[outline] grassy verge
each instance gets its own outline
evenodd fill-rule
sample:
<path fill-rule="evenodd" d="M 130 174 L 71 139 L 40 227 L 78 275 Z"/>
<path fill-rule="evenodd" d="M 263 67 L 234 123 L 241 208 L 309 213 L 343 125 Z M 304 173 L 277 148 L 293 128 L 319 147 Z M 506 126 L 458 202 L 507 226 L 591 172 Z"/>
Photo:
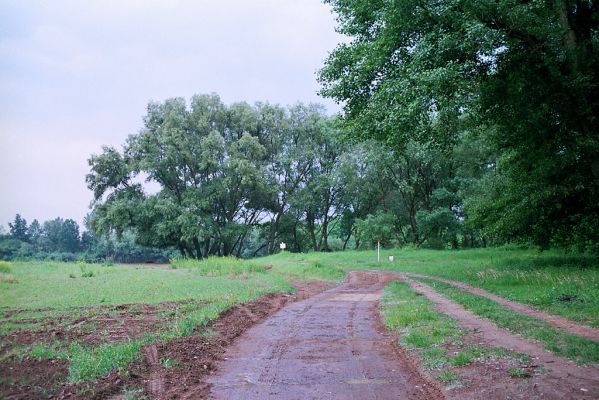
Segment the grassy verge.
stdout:
<path fill-rule="evenodd" d="M 445 315 L 434 310 L 432 303 L 423 296 L 415 292 L 406 282 L 393 282 L 385 288 L 385 293 L 381 302 L 381 309 L 387 329 L 398 332 L 401 336 L 401 344 L 410 349 L 417 352 L 422 362 L 423 367 L 435 378 L 446 385 L 458 385 L 460 381 L 459 367 L 467 365 L 490 358 L 505 358 L 511 360 L 518 365 L 529 361 L 526 356 L 512 353 L 502 348 L 486 348 L 476 345 L 464 345 L 463 341 L 465 332 L 459 328 L 454 320 Z M 448 347 L 459 348 L 457 352 L 449 352 Z"/>
<path fill-rule="evenodd" d="M 597 256 L 581 254 L 570 254 L 555 250 L 542 252 L 532 249 L 523 249 L 511 247 L 489 249 L 451 250 L 386 249 L 381 251 L 381 261 L 377 262 L 376 251 L 351 251 L 331 253 L 286 254 L 282 257 L 278 255 L 257 259 L 255 263 L 270 264 L 275 268 L 293 265 L 300 266 L 318 263 L 330 268 L 339 270 L 376 268 L 404 272 L 420 273 L 463 282 L 482 288 L 505 298 L 535 306 L 552 314 L 561 315 L 594 327 L 599 327 L 599 260 Z M 393 262 L 387 261 L 390 254 L 396 258 Z"/>
<path fill-rule="evenodd" d="M 599 363 L 599 343 L 577 336 L 555 328 L 540 319 L 520 314 L 504 307 L 488 299 L 468 293 L 447 284 L 428 279 L 415 279 L 429 285 L 442 294 L 482 317 L 489 319 L 499 326 L 521 335 L 526 338 L 540 341 L 545 348 L 559 356 L 569 358 L 581 363 Z"/>

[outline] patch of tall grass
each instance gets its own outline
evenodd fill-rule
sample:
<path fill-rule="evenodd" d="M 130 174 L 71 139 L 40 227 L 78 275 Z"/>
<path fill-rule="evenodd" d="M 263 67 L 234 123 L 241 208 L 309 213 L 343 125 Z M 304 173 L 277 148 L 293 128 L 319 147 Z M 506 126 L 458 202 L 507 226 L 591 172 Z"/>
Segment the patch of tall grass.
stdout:
<path fill-rule="evenodd" d="M 0 273 L 3 273 L 8 274 L 12 272 L 11 262 L 0 260 Z"/>
<path fill-rule="evenodd" d="M 185 268 L 193 272 L 203 276 L 245 276 L 258 273 L 263 273 L 267 270 L 266 266 L 255 263 L 251 261 L 239 259 L 232 257 L 210 257 L 201 260 L 191 259 L 176 259 L 171 261 L 171 267 L 175 269 L 181 268 Z"/>

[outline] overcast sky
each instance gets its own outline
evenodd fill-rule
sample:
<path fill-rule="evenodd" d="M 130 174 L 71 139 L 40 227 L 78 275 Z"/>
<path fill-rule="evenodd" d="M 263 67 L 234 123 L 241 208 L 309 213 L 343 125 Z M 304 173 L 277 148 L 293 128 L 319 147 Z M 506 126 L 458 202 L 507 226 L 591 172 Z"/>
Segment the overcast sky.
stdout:
<path fill-rule="evenodd" d="M 138 132 L 147 101 L 178 97 L 190 98 L 193 94 L 217 92 L 226 103 L 244 100 L 249 102 L 264 101 L 286 105 L 299 101 L 324 103 L 332 114 L 339 109 L 333 102 L 318 98 L 315 73 L 326 56 L 342 38 L 334 32 L 335 20 L 328 7 L 317 0 L 147 0 L 83 1 L 79 0 L 27 1 L 0 1 L 0 225 L 6 226 L 18 211 L 29 223 L 35 218 L 41 221 L 60 216 L 82 222 L 92 197 L 84 182 L 89 154 L 100 152 L 102 145 L 121 145 L 128 134 Z"/>

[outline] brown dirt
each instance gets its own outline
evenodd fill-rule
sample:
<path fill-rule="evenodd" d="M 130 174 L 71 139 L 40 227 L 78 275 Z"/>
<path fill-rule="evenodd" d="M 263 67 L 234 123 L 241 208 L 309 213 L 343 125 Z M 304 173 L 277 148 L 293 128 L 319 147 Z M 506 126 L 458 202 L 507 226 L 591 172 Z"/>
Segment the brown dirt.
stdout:
<path fill-rule="evenodd" d="M 127 377 L 114 372 L 93 382 L 75 385 L 66 383 L 68 362 L 60 360 L 36 360 L 28 358 L 19 361 L 13 357 L 0 363 L 0 399 L 84 398 L 89 399 L 124 398 L 123 392 L 127 389 L 137 390 L 153 399 L 204 398 L 209 390 L 205 380 L 214 369 L 215 362 L 221 358 L 227 346 L 238 336 L 254 324 L 272 314 L 289 302 L 303 299 L 331 287 L 331 283 L 323 282 L 304 283 L 294 282 L 298 292 L 294 295 L 278 293 L 269 294 L 249 303 L 235 306 L 226 310 L 206 328 L 202 328 L 194 335 L 146 346 L 143 350 L 143 360 L 131 365 Z M 112 314 L 116 311 L 122 312 L 118 326 L 123 326 L 130 338 L 139 330 L 151 329 L 160 318 L 159 313 L 179 304 L 165 303 L 157 306 L 141 305 L 125 305 L 111 308 Z M 46 331 L 46 339 L 43 330 L 18 332 L 6 337 L 14 344 L 32 343 L 39 339 L 48 342 L 55 340 L 54 332 L 60 332 L 61 338 L 82 338 L 89 343 L 94 343 L 97 332 L 76 334 L 73 325 L 61 330 L 55 326 Z M 91 319 L 102 324 L 102 330 L 111 327 L 112 319 L 107 318 L 106 312 L 75 321 L 74 326 L 82 326 L 89 323 Z M 116 341 L 127 340 L 118 334 L 108 336 Z M 165 368 L 162 362 L 168 359 L 173 367 Z M 102 336 L 103 342 L 108 338 Z"/>
<path fill-rule="evenodd" d="M 412 277 L 426 278 L 445 283 L 465 291 L 494 301 L 503 306 L 519 313 L 534 317 L 543 320 L 557 328 L 565 330 L 573 334 L 584 337 L 591 340 L 599 341 L 599 328 L 594 328 L 580 324 L 564 317 L 553 315 L 524 304 L 508 300 L 504 298 L 491 293 L 483 289 L 474 287 L 465 283 L 453 281 L 426 275 L 407 273 L 402 273 L 401 275 Z"/>
<path fill-rule="evenodd" d="M 5 335 L 0 335 L 0 355 L 4 354 L 10 349 L 19 345 L 31 345 L 39 342 L 48 344 L 57 341 L 68 343 L 76 340 L 92 345 L 109 342 L 125 341 L 139 338 L 147 333 L 159 331 L 174 315 L 167 314 L 176 312 L 177 308 L 190 302 L 165 302 L 154 305 L 142 304 L 124 304 L 115 306 L 80 308 L 75 310 L 79 315 L 75 318 L 66 315 L 50 316 L 38 318 L 10 319 L 22 311 L 18 310 L 5 312 L 6 321 L 18 324 L 38 324 L 39 328 L 17 330 Z"/>
<path fill-rule="evenodd" d="M 345 284 L 300 302 L 289 305 L 270 318 L 248 330 L 227 351 L 222 362 L 218 363 L 218 372 L 208 380 L 212 384 L 211 397 L 219 399 L 423 399 L 431 400 L 444 398 L 441 391 L 422 374 L 412 358 L 400 347 L 395 345 L 398 341 L 386 332 L 380 320 L 378 301 L 385 285 L 396 277 L 376 272 L 352 272 Z"/>
<path fill-rule="evenodd" d="M 67 379 L 68 362 L 64 360 L 44 360 L 40 361 L 31 359 L 25 359 L 17 363 L 0 362 L 0 399 L 8 400 L 19 399 L 44 399 L 49 398 L 60 390 L 63 382 Z"/>
<path fill-rule="evenodd" d="M 455 319 L 461 327 L 469 331 L 470 340 L 485 347 L 501 347 L 530 356 L 534 363 L 533 367 L 541 367 L 543 372 L 526 380 L 527 385 L 514 388 L 506 385 L 505 379 L 497 381 L 486 378 L 485 381 L 491 381 L 492 385 L 488 387 L 477 382 L 480 371 L 476 372 L 472 384 L 462 390 L 448 391 L 448 397 L 459 399 L 503 399 L 507 398 L 524 399 L 599 399 L 599 365 L 578 366 L 571 361 L 555 356 L 546 350 L 538 343 L 527 340 L 495 325 L 488 320 L 482 319 L 457 304 L 440 295 L 429 286 L 425 284 L 407 279 L 406 281 L 418 292 L 424 295 L 436 304 L 437 310 Z"/>
<path fill-rule="evenodd" d="M 249 303 L 237 305 L 226 310 L 206 328 L 200 328 L 195 335 L 149 345 L 143 348 L 144 359 L 130 367 L 128 379 L 124 379 L 115 372 L 98 380 L 91 385 L 70 385 L 63 389 L 58 398 L 124 399 L 123 391 L 127 389 L 140 389 L 141 393 L 153 399 L 192 399 L 205 398 L 209 390 L 206 380 L 214 371 L 216 361 L 220 360 L 226 349 L 234 339 L 259 321 L 273 314 L 287 303 L 306 298 L 329 288 L 332 284 L 324 282 L 302 283 L 296 283 L 297 293 L 293 295 L 274 293 L 263 296 Z M 166 369 L 162 363 L 169 359 L 172 367 Z"/>

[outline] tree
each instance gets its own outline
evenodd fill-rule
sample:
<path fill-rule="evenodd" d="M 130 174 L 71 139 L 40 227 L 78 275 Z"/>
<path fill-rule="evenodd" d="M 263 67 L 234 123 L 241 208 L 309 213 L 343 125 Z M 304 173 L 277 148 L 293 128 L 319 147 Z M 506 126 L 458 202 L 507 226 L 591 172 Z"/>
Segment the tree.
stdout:
<path fill-rule="evenodd" d="M 14 221 L 11 224 L 9 221 L 9 231 L 11 236 L 15 239 L 20 240 L 26 242 L 29 240 L 28 229 L 26 220 L 19 215 L 21 214 L 16 214 Z"/>
<path fill-rule="evenodd" d="M 45 221 L 43 225 L 43 236 L 42 241 L 45 249 L 49 252 L 61 252 L 76 253 L 80 248 L 80 239 L 78 223 L 71 219 L 64 220 L 59 217 L 52 220 Z"/>
<path fill-rule="evenodd" d="M 466 203 L 477 225 L 505 240 L 516 238 L 530 239 L 539 245 L 597 242 L 599 238 L 599 204 L 596 200 L 599 190 L 599 165 L 596 160 L 599 152 L 599 75 L 597 67 L 599 60 L 599 3 L 595 1 L 450 1 L 406 1 L 328 0 L 338 15 L 339 31 L 352 39 L 333 50 L 319 74 L 323 94 L 344 103 L 344 123 L 352 137 L 379 139 L 402 153 L 410 141 L 425 143 L 448 151 L 469 132 L 483 136 L 496 155 L 493 171 L 481 165 L 485 178 L 478 183 L 479 195 Z"/>
<path fill-rule="evenodd" d="M 266 149 L 258 136 L 253 136 L 248 130 L 257 133 L 258 125 L 258 111 L 245 103 L 238 103 L 227 108 L 216 95 L 199 95 L 193 97 L 189 109 L 183 99 L 171 99 L 161 103 L 150 103 L 144 122 L 144 128 L 139 134 L 130 136 L 122 152 L 106 147 L 103 154 L 90 158 L 91 173 L 87 177 L 88 186 L 95 193 L 95 203 L 90 224 L 94 231 L 108 234 L 113 231 L 120 233 L 134 228 L 139 244 L 162 247 L 175 246 L 183 256 L 201 258 L 211 254 L 228 255 L 241 255 L 244 243 L 252 228 L 261 222 L 272 202 L 268 197 L 265 181 Z M 162 190 L 155 195 L 146 195 L 141 185 L 132 182 L 142 171 L 149 179 L 159 184 Z"/>

